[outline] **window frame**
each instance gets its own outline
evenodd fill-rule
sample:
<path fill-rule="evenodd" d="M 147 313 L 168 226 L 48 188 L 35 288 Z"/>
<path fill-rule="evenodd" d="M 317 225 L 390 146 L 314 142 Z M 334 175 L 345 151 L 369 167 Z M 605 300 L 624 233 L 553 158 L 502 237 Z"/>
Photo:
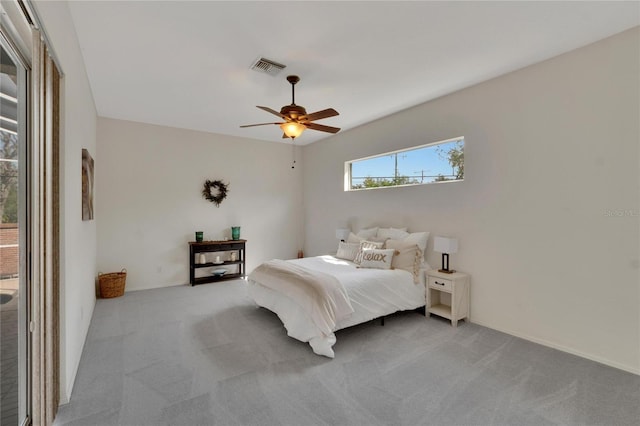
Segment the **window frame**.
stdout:
<path fill-rule="evenodd" d="M 412 187 L 421 187 L 425 185 L 448 183 L 460 182 L 464 181 L 464 175 L 462 179 L 456 179 L 439 181 L 435 181 L 419 183 L 413 183 L 396 185 L 382 186 L 363 188 L 352 188 L 352 164 L 358 162 L 382 157 L 394 155 L 411 151 L 415 151 L 426 148 L 454 142 L 462 142 L 464 148 L 466 141 L 464 136 L 455 137 L 447 139 L 416 146 L 401 149 L 379 154 L 372 155 L 356 159 L 350 160 L 344 162 L 344 191 L 348 192 L 379 189 L 389 188 Z"/>

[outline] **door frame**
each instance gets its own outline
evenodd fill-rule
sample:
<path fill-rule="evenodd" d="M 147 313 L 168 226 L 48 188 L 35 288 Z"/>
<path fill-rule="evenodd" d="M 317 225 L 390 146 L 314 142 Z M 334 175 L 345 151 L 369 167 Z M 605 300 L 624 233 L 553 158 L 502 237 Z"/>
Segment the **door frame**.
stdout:
<path fill-rule="evenodd" d="M 0 29 L 0 44 L 16 65 L 17 89 L 18 153 L 18 225 L 19 233 L 18 237 L 19 257 L 18 288 L 18 358 L 19 362 L 18 381 L 19 385 L 18 408 L 19 416 L 25 416 L 20 424 L 26 425 L 31 423 L 31 408 L 32 384 L 30 379 L 31 375 L 31 339 L 30 326 L 32 301 L 29 259 L 30 247 L 30 224 L 29 220 L 30 202 L 29 176 L 31 172 L 30 149 L 30 126 L 29 121 L 30 113 L 30 103 L 29 94 L 31 70 L 30 65 L 21 53 L 3 26 Z"/>
<path fill-rule="evenodd" d="M 25 198 L 22 218 L 20 241 L 24 246 L 20 256 L 20 267 L 26 281 L 25 314 L 24 325 L 27 336 L 25 350 L 30 359 L 25 370 L 26 418 L 23 424 L 36 426 L 52 424 L 59 404 L 60 386 L 60 337 L 59 333 L 60 319 L 60 240 L 59 236 L 60 214 L 60 85 L 62 74 L 55 56 L 49 49 L 46 35 L 40 30 L 42 26 L 27 0 L 1 2 L 0 27 L 1 37 L 25 69 L 23 133 L 25 142 L 23 148 L 24 164 L 20 163 L 20 171 L 24 173 L 22 190 Z"/>

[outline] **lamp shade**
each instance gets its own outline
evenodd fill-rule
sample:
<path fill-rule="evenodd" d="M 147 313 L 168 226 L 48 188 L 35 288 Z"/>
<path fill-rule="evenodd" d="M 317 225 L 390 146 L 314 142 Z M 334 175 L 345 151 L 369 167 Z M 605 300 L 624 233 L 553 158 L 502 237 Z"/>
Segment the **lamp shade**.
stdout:
<path fill-rule="evenodd" d="M 288 122 L 280 124 L 280 126 L 283 131 L 287 137 L 292 138 L 292 139 L 300 136 L 306 128 L 304 125 L 296 122 Z"/>
<path fill-rule="evenodd" d="M 434 251 L 442 253 L 446 253 L 448 254 L 453 253 L 457 253 L 458 249 L 458 240 L 454 238 L 441 237 L 437 236 L 434 239 Z"/>
<path fill-rule="evenodd" d="M 342 228 L 338 228 L 340 229 L 336 229 L 336 234 L 335 234 L 337 239 L 342 241 L 347 239 L 350 233 L 350 229 Z"/>

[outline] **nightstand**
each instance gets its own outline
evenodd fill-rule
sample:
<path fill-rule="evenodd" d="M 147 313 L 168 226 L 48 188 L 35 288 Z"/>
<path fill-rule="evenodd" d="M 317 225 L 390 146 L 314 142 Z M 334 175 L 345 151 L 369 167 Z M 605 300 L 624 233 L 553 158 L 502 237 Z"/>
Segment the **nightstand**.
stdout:
<path fill-rule="evenodd" d="M 452 326 L 457 327 L 458 320 L 465 318 L 469 319 L 470 281 L 470 276 L 464 273 L 456 272 L 450 274 L 438 272 L 437 270 L 430 270 L 426 272 L 426 312 L 440 316 L 451 320 Z"/>

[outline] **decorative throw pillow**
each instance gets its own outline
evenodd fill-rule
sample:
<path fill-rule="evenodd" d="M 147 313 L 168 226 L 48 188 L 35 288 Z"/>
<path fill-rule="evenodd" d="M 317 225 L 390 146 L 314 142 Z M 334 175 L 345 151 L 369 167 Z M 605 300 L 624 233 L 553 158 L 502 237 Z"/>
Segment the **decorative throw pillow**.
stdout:
<path fill-rule="evenodd" d="M 405 270 L 409 272 L 413 275 L 413 279 L 416 284 L 419 282 L 419 272 L 423 256 L 422 252 L 416 243 L 397 240 L 390 240 L 385 243 L 385 248 L 390 249 L 394 249 L 396 253 L 393 258 L 392 264 L 392 268 Z"/>
<path fill-rule="evenodd" d="M 402 239 L 408 236 L 407 228 L 379 228 L 377 234 L 377 238 L 390 239 Z"/>
<path fill-rule="evenodd" d="M 364 268 L 387 269 L 391 269 L 394 255 L 395 251 L 394 249 L 364 249 L 361 263 L 359 267 Z"/>
<path fill-rule="evenodd" d="M 363 250 L 368 249 L 380 249 L 382 248 L 384 243 L 380 242 L 365 241 L 361 241 L 358 253 L 354 259 L 354 263 L 360 264 L 362 260 Z"/>
<path fill-rule="evenodd" d="M 418 246 L 423 253 L 423 255 L 426 251 L 427 242 L 430 234 L 429 232 L 414 232 L 416 233 L 411 233 L 407 236 L 398 240 L 400 241 L 413 243 L 418 245 Z"/>
<path fill-rule="evenodd" d="M 360 249 L 360 243 L 348 243 L 340 242 L 338 248 L 337 252 L 335 257 L 338 258 L 353 261 L 358 253 Z"/>

